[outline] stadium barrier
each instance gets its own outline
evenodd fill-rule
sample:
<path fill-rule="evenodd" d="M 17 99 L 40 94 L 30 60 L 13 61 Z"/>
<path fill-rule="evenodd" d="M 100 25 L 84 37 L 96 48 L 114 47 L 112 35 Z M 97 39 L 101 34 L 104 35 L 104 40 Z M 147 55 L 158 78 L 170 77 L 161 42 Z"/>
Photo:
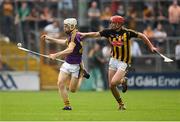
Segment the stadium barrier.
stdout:
<path fill-rule="evenodd" d="M 40 89 L 40 83 L 39 76 L 38 72 L 0 72 L 0 91 L 6 91 L 4 90 L 13 91 L 39 91 Z"/>

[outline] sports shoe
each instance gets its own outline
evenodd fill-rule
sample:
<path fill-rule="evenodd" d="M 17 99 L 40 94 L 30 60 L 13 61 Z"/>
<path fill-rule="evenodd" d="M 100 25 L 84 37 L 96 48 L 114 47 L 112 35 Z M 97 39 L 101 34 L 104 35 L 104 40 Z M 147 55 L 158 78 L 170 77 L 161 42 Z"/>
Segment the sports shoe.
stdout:
<path fill-rule="evenodd" d="M 86 77 L 84 78 L 89 79 L 90 78 L 90 74 L 84 69 L 83 70 L 83 77 Z"/>
<path fill-rule="evenodd" d="M 126 92 L 128 88 L 127 84 L 128 78 L 126 77 L 125 76 L 124 81 L 122 84 L 122 92 L 125 93 Z"/>
<path fill-rule="evenodd" d="M 65 106 L 62 110 L 71 110 L 73 109 L 69 106 Z"/>
<path fill-rule="evenodd" d="M 119 105 L 119 108 L 117 109 L 122 110 L 126 110 L 126 108 L 124 104 Z"/>

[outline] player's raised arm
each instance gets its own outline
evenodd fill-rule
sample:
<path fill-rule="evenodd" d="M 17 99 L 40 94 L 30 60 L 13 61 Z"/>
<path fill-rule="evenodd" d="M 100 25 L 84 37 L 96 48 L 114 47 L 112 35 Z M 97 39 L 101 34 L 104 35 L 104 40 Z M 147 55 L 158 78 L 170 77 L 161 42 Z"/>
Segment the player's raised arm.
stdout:
<path fill-rule="evenodd" d="M 85 33 L 79 32 L 79 33 L 82 37 L 83 38 L 96 38 L 101 37 L 100 33 L 98 32 L 89 32 Z"/>
<path fill-rule="evenodd" d="M 50 41 L 58 44 L 65 45 L 67 40 L 65 39 L 58 39 L 50 37 L 46 35 L 42 35 L 41 38 L 45 38 L 43 39 L 48 40 Z"/>
<path fill-rule="evenodd" d="M 142 39 L 148 46 L 152 52 L 155 52 L 157 50 L 156 46 L 155 48 L 145 34 L 139 32 L 138 34 L 138 38 Z"/>

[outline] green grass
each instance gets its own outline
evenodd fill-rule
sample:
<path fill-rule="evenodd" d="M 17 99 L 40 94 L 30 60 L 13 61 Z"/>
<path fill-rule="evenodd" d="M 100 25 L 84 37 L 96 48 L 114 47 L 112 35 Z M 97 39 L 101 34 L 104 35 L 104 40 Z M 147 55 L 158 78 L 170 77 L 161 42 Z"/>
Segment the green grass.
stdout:
<path fill-rule="evenodd" d="M 95 120 L 118 121 L 123 120 L 136 121 L 141 120 L 146 121 L 155 120 L 159 121 L 162 120 L 166 121 L 171 120 L 180 120 L 180 90 L 129 90 L 127 93 L 123 94 L 123 98 L 127 107 L 127 111 L 118 111 L 116 102 L 112 96 L 110 91 L 102 92 L 78 92 L 74 94 L 70 93 L 70 99 L 73 109 L 72 111 L 66 111 L 60 110 L 63 106 L 62 100 L 58 96 L 57 91 L 52 91 L 30 92 L 0 92 L 0 121 L 7 120 L 28 120 L 32 121 L 33 120 L 41 121 L 48 120 L 46 121 L 55 120 L 67 120 L 72 121 L 86 120 L 84 121 Z"/>

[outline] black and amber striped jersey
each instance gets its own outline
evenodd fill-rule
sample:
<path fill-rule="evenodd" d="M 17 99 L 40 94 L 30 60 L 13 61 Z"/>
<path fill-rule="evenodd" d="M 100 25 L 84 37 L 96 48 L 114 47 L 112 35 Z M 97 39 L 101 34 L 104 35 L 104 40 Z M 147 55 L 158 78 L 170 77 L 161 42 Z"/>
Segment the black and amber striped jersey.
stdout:
<path fill-rule="evenodd" d="M 112 46 L 112 57 L 121 61 L 125 62 L 129 64 L 131 63 L 131 51 L 130 53 L 131 49 L 130 49 L 131 47 L 130 40 L 132 37 L 136 37 L 138 36 L 138 32 L 134 31 L 135 30 L 128 29 L 123 27 L 120 31 L 118 31 L 111 29 L 106 29 L 102 31 L 99 32 L 101 36 L 106 37 L 108 39 Z"/>

